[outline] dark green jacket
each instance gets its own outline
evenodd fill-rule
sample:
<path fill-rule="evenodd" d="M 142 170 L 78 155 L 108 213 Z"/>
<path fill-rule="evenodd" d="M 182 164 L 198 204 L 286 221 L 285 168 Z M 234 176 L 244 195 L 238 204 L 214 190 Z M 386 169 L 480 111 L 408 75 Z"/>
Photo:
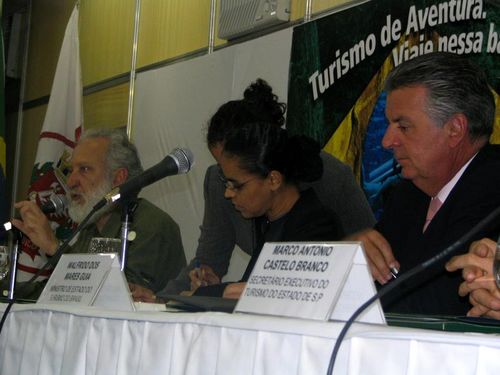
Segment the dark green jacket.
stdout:
<path fill-rule="evenodd" d="M 149 288 L 155 292 L 164 288 L 169 280 L 175 278 L 181 269 L 186 266 L 186 262 L 180 232 L 178 225 L 168 214 L 145 199 L 139 199 L 137 208 L 133 215 L 133 221 L 130 226 L 129 234 L 135 231 L 135 239 L 129 242 L 125 272 L 128 281 Z M 118 206 L 111 214 L 110 218 L 100 233 L 95 224 L 89 225 L 81 231 L 76 242 L 67 252 L 72 253 L 83 253 L 88 252 L 91 239 L 97 237 L 120 238 L 121 228 L 121 210 Z"/>

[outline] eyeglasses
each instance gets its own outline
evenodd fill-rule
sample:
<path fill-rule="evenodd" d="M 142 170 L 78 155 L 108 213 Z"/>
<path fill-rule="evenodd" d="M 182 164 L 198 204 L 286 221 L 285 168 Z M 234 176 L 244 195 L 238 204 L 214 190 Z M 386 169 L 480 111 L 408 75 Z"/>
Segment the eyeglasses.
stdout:
<path fill-rule="evenodd" d="M 254 177 L 247 180 L 243 182 L 236 182 L 225 178 L 222 173 L 219 173 L 219 177 L 226 189 L 228 189 L 234 192 L 238 192 L 240 190 L 248 183 L 258 178 L 259 177 Z"/>

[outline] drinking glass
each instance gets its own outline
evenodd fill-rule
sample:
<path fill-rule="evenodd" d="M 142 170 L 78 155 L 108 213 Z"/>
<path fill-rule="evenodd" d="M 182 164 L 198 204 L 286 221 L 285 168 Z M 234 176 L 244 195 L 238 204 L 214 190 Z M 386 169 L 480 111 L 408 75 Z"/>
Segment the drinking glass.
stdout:
<path fill-rule="evenodd" d="M 499 289 L 500 287 L 500 236 L 498 240 L 497 239 L 497 244 L 495 254 L 493 266 L 493 275 L 495 278 L 496 284 Z"/>
<path fill-rule="evenodd" d="M 116 238 L 97 237 L 93 237 L 90 242 L 89 249 L 89 253 L 121 253 L 121 240 Z"/>
<path fill-rule="evenodd" d="M 0 246 L 0 280 L 4 279 L 7 275 L 9 270 L 10 262 L 10 255 L 8 246 Z"/>

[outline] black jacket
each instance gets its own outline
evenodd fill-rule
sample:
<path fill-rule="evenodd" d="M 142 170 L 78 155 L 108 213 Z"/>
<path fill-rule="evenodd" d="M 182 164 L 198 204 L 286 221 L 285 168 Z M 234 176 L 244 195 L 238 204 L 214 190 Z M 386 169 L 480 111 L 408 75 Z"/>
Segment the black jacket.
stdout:
<path fill-rule="evenodd" d="M 302 192 L 299 199 L 288 213 L 279 220 L 282 226 L 279 230 L 278 237 L 268 238 L 265 233 L 261 233 L 259 240 L 258 250 L 253 253 L 246 270 L 242 278 L 242 282 L 247 280 L 257 260 L 264 243 L 268 241 L 280 242 L 303 241 L 333 241 L 340 240 L 344 234 L 339 220 L 336 214 L 321 204 L 316 195 L 312 189 L 308 189 Z M 205 287 L 201 287 L 196 290 L 195 295 L 214 296 L 222 296 L 223 291 L 227 283 L 213 285 Z M 265 218 L 253 219 L 259 223 L 255 227 L 259 227 L 261 222 L 265 222 Z"/>
<path fill-rule="evenodd" d="M 429 259 L 453 243 L 500 205 L 500 147 L 496 145 L 486 145 L 473 159 L 424 233 L 422 231 L 430 198 L 409 181 L 401 181 L 391 192 L 384 207 L 383 215 L 375 228 L 382 233 L 391 245 L 395 258 L 401 263 L 401 274 Z M 447 273 L 443 266 L 448 259 L 443 259 L 434 266 L 407 282 L 400 288 L 390 293 L 383 301 L 384 311 L 419 314 L 464 315 L 470 307 L 467 298 L 458 297 L 458 287 L 462 281 L 461 272 Z M 472 241 L 485 237 L 495 238 L 499 234 L 500 218 L 474 235 Z M 467 252 L 471 241 L 467 241 L 454 255 Z"/>

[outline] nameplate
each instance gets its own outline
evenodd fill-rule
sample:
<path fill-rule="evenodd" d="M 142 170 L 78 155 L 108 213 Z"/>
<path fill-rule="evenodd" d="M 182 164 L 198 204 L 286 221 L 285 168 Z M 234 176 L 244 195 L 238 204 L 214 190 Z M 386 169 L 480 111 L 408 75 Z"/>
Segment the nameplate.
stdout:
<path fill-rule="evenodd" d="M 133 305 L 125 278 L 121 271 L 117 254 L 64 254 L 60 259 L 49 279 L 37 302 L 41 304 L 57 304 L 101 307 L 109 309 L 132 311 Z"/>
<path fill-rule="evenodd" d="M 346 320 L 345 316 L 352 312 L 374 294 L 376 290 L 371 277 L 361 278 L 361 282 L 356 282 L 354 273 L 360 272 L 364 275 L 369 274 L 361 244 L 357 242 L 341 242 L 289 243 L 266 243 L 263 248 L 234 311 L 240 312 L 284 316 L 320 320 Z M 358 320 L 376 323 L 386 323 L 380 305 L 375 304 L 375 313 L 369 314 Z M 349 279 L 348 290 L 357 290 L 358 294 L 343 291 Z M 349 301 L 341 301 L 341 296 Z"/>

